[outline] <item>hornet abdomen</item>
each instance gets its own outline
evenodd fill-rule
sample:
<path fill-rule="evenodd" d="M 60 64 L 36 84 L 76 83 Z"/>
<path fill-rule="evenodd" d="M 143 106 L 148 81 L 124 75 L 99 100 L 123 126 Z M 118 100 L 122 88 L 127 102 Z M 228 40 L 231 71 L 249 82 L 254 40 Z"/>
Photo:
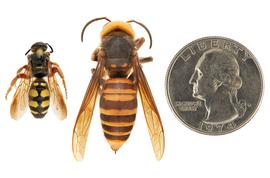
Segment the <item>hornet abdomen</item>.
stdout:
<path fill-rule="evenodd" d="M 134 83 L 130 80 L 126 78 L 113 78 L 106 80 L 102 92 L 100 100 L 100 115 L 104 134 L 111 147 L 116 152 L 121 146 L 128 138 L 133 127 L 136 115 L 137 109 L 137 89 Z"/>
<path fill-rule="evenodd" d="M 47 82 L 44 79 L 40 78 L 36 78 L 33 82 L 30 88 L 29 93 L 29 105 L 31 112 L 35 118 L 43 118 L 47 113 L 49 108 L 50 100 L 50 94 Z"/>

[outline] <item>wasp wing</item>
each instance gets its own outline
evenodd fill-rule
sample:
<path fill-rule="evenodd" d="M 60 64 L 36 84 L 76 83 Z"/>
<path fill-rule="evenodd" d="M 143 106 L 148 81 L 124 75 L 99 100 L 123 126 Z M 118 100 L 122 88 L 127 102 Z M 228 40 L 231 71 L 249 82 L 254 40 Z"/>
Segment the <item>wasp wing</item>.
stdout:
<path fill-rule="evenodd" d="M 53 111 L 55 112 L 59 119 L 63 120 L 64 119 L 67 117 L 67 109 L 65 101 L 59 85 L 56 77 L 53 73 L 52 75 L 51 65 L 49 65 L 50 67 L 49 69 L 50 73 L 48 76 L 48 80 L 50 93 L 50 97 Z"/>
<path fill-rule="evenodd" d="M 89 128 L 93 113 L 97 96 L 100 86 L 100 82 L 103 72 L 104 62 L 104 58 L 100 57 L 95 71 L 92 77 L 87 89 L 82 103 L 80 108 L 74 128 L 73 133 L 73 138 L 72 142 L 73 153 L 76 160 L 82 160 L 84 156 L 86 143 L 88 135 Z"/>
<path fill-rule="evenodd" d="M 22 117 L 24 114 L 28 106 L 28 94 L 31 82 L 31 78 L 22 78 L 21 80 L 20 78 L 20 82 L 15 93 L 14 94 L 11 105 L 10 110 L 11 117 L 16 120 Z M 22 75 L 29 76 L 30 76 L 30 71 L 25 69 L 23 73 L 22 71 Z"/>
<path fill-rule="evenodd" d="M 164 133 L 162 124 L 159 113 L 158 111 L 153 97 L 149 86 L 145 76 L 140 65 L 138 58 L 135 59 L 134 72 L 135 74 L 138 82 L 138 86 L 141 98 L 143 108 L 148 128 L 153 147 L 157 160 L 160 160 L 162 157 L 164 152 L 165 144 L 164 137 Z"/>

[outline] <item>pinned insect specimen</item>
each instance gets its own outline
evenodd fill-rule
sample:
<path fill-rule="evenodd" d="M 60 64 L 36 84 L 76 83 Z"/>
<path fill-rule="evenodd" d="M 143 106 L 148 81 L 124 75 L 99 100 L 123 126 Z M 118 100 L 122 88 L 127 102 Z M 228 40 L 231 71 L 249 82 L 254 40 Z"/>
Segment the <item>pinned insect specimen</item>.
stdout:
<path fill-rule="evenodd" d="M 13 86 L 15 86 L 18 80 L 20 80 L 19 84 L 13 98 L 10 109 L 10 114 L 13 119 L 19 119 L 25 112 L 28 105 L 32 114 L 35 118 L 43 118 L 47 113 L 51 103 L 53 109 L 60 119 L 65 119 L 67 115 L 67 110 L 64 98 L 59 85 L 55 74 L 57 73 L 61 77 L 65 91 L 67 96 L 66 86 L 63 73 L 58 64 L 51 61 L 50 58 L 50 54 L 53 53 L 53 49 L 48 43 L 38 42 L 33 44 L 29 50 L 26 53 L 28 60 L 28 64 L 20 68 L 17 72 L 16 77 L 12 81 L 8 90 L 6 94 L 6 99 Z M 48 46 L 51 51 L 47 52 Z M 28 55 L 31 50 L 32 53 Z"/>
<path fill-rule="evenodd" d="M 146 120 L 155 155 L 158 160 L 162 158 L 164 150 L 164 133 L 162 123 L 153 97 L 147 81 L 141 67 L 141 63 L 151 61 L 152 57 L 139 58 L 137 52 L 144 42 L 144 38 L 135 39 L 135 34 L 130 23 L 135 23 L 140 25 L 147 31 L 150 38 L 150 49 L 152 44 L 152 38 L 150 32 L 142 23 L 132 20 L 126 22 L 120 21 L 110 21 L 106 16 L 89 21 L 84 27 L 81 34 L 81 40 L 83 41 L 84 32 L 88 25 L 98 20 L 107 20 L 108 22 L 103 28 L 101 32 L 101 44 L 94 52 L 91 59 L 98 62 L 96 68 L 92 70 L 93 75 L 88 87 L 78 114 L 73 133 L 73 151 L 74 155 L 77 160 L 82 160 L 84 156 L 86 144 L 89 128 L 98 94 L 100 94 L 100 116 L 104 134 L 112 149 L 116 152 L 128 138 L 133 127 L 137 110 L 137 90 L 139 90 Z"/>

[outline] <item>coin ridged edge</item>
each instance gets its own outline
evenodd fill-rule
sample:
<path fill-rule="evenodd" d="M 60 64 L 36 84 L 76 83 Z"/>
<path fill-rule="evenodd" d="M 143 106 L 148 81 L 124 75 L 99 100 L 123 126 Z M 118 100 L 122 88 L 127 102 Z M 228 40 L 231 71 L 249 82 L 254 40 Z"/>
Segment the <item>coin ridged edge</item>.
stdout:
<path fill-rule="evenodd" d="M 262 100 L 264 93 L 264 80 L 263 73 L 261 69 L 260 65 L 257 59 L 250 50 L 239 42 L 229 38 L 221 36 L 205 36 L 192 41 L 182 47 L 174 56 L 167 69 L 165 79 L 165 89 L 166 99 L 170 108 L 173 112 L 174 116 L 176 116 L 176 119 L 180 121 L 184 126 L 191 130 L 204 135 L 216 136 L 225 135 L 236 131 L 240 129 L 248 123 L 254 116 L 257 112 L 262 102 Z M 251 56 L 259 72 L 259 75 L 261 79 L 261 90 L 258 102 L 253 112 L 251 112 L 250 117 L 247 119 L 240 125 L 234 129 L 227 131 L 215 133 L 216 132 L 210 132 L 208 133 L 198 130 L 193 127 L 189 126 L 184 120 L 175 110 L 172 104 L 171 100 L 169 96 L 169 84 L 168 86 L 169 78 L 171 73 L 172 67 L 175 63 L 177 61 L 177 57 L 179 56 L 181 51 L 186 48 L 192 44 L 206 39 L 210 39 L 211 38 L 217 38 L 226 40 L 231 41 L 236 44 L 244 48 Z"/>

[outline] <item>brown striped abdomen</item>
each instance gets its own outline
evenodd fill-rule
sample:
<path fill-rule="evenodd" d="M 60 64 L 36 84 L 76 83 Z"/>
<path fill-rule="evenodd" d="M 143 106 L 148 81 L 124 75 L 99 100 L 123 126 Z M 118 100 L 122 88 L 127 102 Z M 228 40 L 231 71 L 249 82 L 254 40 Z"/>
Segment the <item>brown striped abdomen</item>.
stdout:
<path fill-rule="evenodd" d="M 111 147 L 116 152 L 121 146 L 128 138 L 133 127 L 136 115 L 137 109 L 137 91 L 136 87 L 131 80 L 124 78 L 113 78 L 105 81 L 104 87 L 102 93 L 100 100 L 100 115 L 104 134 Z"/>
<path fill-rule="evenodd" d="M 36 118 L 42 118 L 47 114 L 50 102 L 50 94 L 48 86 L 46 81 L 41 78 L 37 78 L 32 84 L 29 91 L 29 105 L 32 115 Z"/>

